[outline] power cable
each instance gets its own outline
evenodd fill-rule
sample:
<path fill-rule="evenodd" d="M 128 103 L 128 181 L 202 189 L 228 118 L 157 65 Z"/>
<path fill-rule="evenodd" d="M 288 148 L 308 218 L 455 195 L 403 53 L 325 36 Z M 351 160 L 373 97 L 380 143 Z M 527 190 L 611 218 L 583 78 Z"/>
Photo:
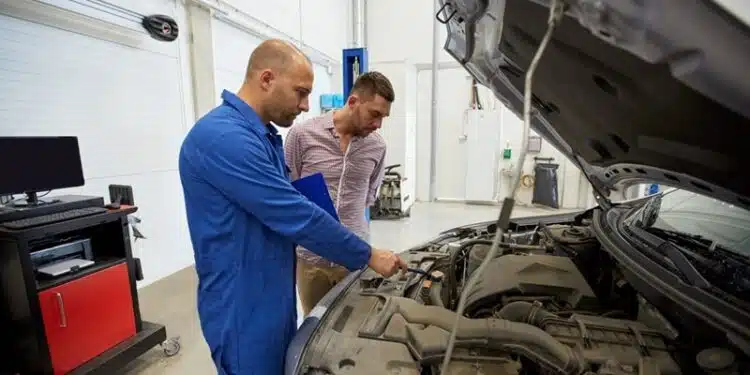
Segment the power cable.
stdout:
<path fill-rule="evenodd" d="M 528 148 L 528 142 L 523 141 L 527 139 L 530 131 L 532 90 L 533 76 L 536 68 L 551 38 L 555 28 L 562 19 L 564 12 L 563 0 L 551 0 L 547 30 L 531 62 L 525 77 L 523 135 L 519 157 L 515 175 L 517 177 L 503 204 L 498 220 L 496 232 L 490 249 L 480 265 L 473 273 L 462 291 L 456 311 L 455 318 L 443 360 L 441 373 L 446 375 L 455 345 L 458 326 L 464 312 L 467 298 L 476 283 L 481 277 L 488 264 L 496 255 L 500 247 L 500 242 L 508 225 L 515 201 L 514 197 L 520 184 L 524 161 Z"/>

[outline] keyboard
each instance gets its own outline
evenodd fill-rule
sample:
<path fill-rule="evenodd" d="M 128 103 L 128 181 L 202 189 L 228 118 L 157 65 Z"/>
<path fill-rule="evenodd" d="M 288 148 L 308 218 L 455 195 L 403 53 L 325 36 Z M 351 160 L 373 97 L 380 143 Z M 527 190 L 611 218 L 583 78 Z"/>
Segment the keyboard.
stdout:
<path fill-rule="evenodd" d="M 0 223 L 0 226 L 13 230 L 17 230 L 40 226 L 69 220 L 77 218 L 89 216 L 108 212 L 107 208 L 101 207 L 86 207 L 56 213 L 33 217 L 11 221 Z"/>

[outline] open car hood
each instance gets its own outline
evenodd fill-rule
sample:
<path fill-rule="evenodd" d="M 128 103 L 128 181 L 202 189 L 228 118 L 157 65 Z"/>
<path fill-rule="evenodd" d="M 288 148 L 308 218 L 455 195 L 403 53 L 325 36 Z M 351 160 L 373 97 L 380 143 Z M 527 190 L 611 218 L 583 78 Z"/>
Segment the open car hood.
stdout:
<path fill-rule="evenodd" d="M 750 29 L 727 9 L 710 0 L 566 0 L 565 16 L 555 31 L 534 74 L 532 128 L 581 167 L 597 191 L 604 196 L 633 183 L 654 182 L 698 192 L 741 206 L 750 207 L 750 180 L 746 164 L 750 159 L 745 153 L 750 141 L 750 75 L 746 65 L 750 58 Z M 448 36 L 444 48 L 479 82 L 492 90 L 512 110 L 522 117 L 525 73 L 547 28 L 549 0 L 439 0 L 442 8 L 436 17 L 447 26 Z"/>

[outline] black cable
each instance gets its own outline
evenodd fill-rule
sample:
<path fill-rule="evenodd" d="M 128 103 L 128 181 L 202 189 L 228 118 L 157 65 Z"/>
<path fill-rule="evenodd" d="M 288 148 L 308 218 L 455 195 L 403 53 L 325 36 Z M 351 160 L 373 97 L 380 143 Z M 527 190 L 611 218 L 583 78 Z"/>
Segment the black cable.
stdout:
<path fill-rule="evenodd" d="M 141 19 L 147 16 L 142 14 L 141 14 L 132 10 L 118 5 L 108 1 L 102 0 L 88 0 L 89 2 L 98 3 L 118 10 L 124 13 L 127 13 L 131 15 L 140 19 Z"/>
<path fill-rule="evenodd" d="M 134 17 L 139 17 L 138 19 L 132 18 L 134 16 L 134 12 L 125 12 L 124 8 L 118 7 L 114 5 L 99 1 L 93 0 L 67 0 L 69 1 L 94 10 L 99 11 L 124 20 L 133 22 L 140 23 L 144 16 L 139 15 Z"/>

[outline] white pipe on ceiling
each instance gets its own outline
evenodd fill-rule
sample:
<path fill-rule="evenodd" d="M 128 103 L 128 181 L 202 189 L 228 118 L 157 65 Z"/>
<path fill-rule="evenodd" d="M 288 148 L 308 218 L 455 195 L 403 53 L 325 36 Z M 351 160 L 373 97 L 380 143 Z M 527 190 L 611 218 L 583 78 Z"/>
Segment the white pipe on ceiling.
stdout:
<path fill-rule="evenodd" d="M 353 14 L 352 21 L 353 28 L 352 32 L 353 38 L 353 43 L 355 48 L 366 48 L 366 5 L 365 0 L 352 0 L 352 6 Z"/>
<path fill-rule="evenodd" d="M 0 0 L 0 14 L 15 18 L 49 26 L 132 47 L 140 47 L 149 34 L 140 26 L 139 22 L 131 22 L 130 27 L 91 16 L 80 11 L 73 10 L 39 1 L 29 0 Z M 90 7 L 83 3 L 81 8 L 88 8 L 95 11 L 102 11 L 101 8 Z M 134 21 L 131 17 L 128 21 Z"/>
<path fill-rule="evenodd" d="M 432 84 L 431 91 L 430 142 L 430 180 L 429 201 L 434 201 L 436 198 L 436 172 L 438 117 L 438 91 L 439 55 L 440 46 L 439 37 L 439 29 L 440 25 L 436 16 L 440 11 L 441 6 L 439 0 L 433 0 L 434 4 L 433 19 L 432 61 L 431 80 Z"/>

